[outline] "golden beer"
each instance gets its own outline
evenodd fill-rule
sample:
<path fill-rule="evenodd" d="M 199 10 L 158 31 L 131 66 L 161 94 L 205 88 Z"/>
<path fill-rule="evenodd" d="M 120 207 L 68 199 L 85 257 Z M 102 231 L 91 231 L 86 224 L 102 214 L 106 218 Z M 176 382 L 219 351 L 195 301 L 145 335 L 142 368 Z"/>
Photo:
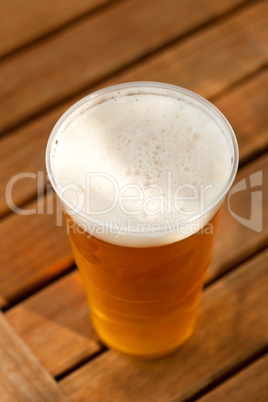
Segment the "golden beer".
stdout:
<path fill-rule="evenodd" d="M 172 351 L 187 340 L 193 330 L 197 315 L 204 280 L 212 256 L 221 213 L 221 208 L 212 219 L 207 226 L 195 234 L 183 240 L 163 246 L 139 248 L 126 247 L 110 244 L 83 232 L 69 216 L 65 215 L 74 257 L 82 276 L 87 294 L 93 324 L 102 341 L 111 348 L 125 354 L 142 358 L 159 357 Z"/>
<path fill-rule="evenodd" d="M 224 198 L 236 174 L 238 159 L 238 149 L 234 134 L 228 122 L 216 108 L 204 99 L 186 90 L 165 84 L 151 83 L 130 83 L 104 89 L 81 100 L 65 113 L 53 130 L 47 147 L 47 167 L 51 182 L 61 201 L 74 257 L 84 282 L 93 324 L 102 341 L 111 348 L 125 355 L 142 358 L 154 358 L 166 355 L 176 349 L 188 339 L 194 329 L 204 280 L 212 256 Z M 130 226 L 134 221 L 136 226 Z"/>

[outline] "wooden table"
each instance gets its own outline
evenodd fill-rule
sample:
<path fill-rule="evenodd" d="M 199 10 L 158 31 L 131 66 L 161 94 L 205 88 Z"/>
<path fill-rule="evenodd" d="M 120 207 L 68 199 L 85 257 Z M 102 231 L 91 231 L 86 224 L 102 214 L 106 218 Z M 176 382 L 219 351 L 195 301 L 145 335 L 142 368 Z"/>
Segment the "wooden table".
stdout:
<path fill-rule="evenodd" d="M 1 0 L 0 5 L 0 161 L 1 265 L 0 280 L 0 401 L 152 401 L 268 401 L 266 384 L 268 323 L 267 305 L 268 293 L 267 252 L 267 187 L 268 87 L 268 2 L 240 0 L 65 0 L 45 1 L 25 0 L 15 1 Z M 44 162 L 45 146 L 52 127 L 63 112 L 78 99 L 96 89 L 117 83 L 137 80 L 163 81 L 188 88 L 211 100 L 228 118 L 237 134 L 240 150 L 240 167 L 236 182 L 246 187 L 230 196 L 230 211 L 226 202 L 215 254 L 206 281 L 197 328 L 190 340 L 173 355 L 154 361 L 135 361 L 120 356 L 102 346 L 92 327 L 81 280 L 73 261 L 65 228 L 56 225 L 55 198 L 46 178 Z"/>

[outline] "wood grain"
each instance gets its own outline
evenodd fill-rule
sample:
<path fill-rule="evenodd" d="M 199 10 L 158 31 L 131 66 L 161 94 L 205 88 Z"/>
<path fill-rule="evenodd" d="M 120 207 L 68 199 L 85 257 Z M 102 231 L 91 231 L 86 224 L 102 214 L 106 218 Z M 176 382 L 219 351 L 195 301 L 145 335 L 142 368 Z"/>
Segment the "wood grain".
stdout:
<path fill-rule="evenodd" d="M 60 280 L 44 289 L 24 302 L 6 312 L 7 317 L 14 327 L 46 367 L 54 376 L 58 376 L 78 363 L 100 351 L 101 347 L 89 317 L 89 311 L 84 291 L 79 273 L 77 271 L 66 276 Z"/>
<path fill-rule="evenodd" d="M 48 139 L 50 133 L 57 120 L 64 111 L 58 109 L 42 117 L 0 139 L 0 158 L 2 167 L 0 170 L 0 215 L 6 214 L 12 210 L 12 205 L 19 206 L 37 195 L 37 193 L 42 191 L 42 187 L 48 189 L 48 183 L 45 166 L 45 152 Z M 10 186 L 10 195 L 7 194 L 8 186 Z M 38 176 L 40 181 L 38 186 Z M 33 175 L 31 178 L 28 174 Z"/>
<path fill-rule="evenodd" d="M 252 364 L 205 396 L 198 401 L 201 402 L 225 402 L 228 395 L 228 400 L 239 402 L 251 401 L 264 402 L 268 400 L 267 380 L 268 362 L 268 354 Z"/>
<path fill-rule="evenodd" d="M 190 340 L 173 355 L 157 361 L 138 361 L 127 359 L 109 351 L 96 358 L 65 378 L 60 383 L 63 390 L 75 401 L 86 400 L 90 398 L 95 401 L 109 400 L 148 401 L 169 401 L 175 398 L 179 401 L 183 401 L 198 391 L 227 373 L 239 364 L 264 347 L 268 343 L 267 332 L 268 318 L 265 308 L 267 304 L 268 288 L 267 252 L 251 260 L 207 289 L 204 293 L 199 321 L 195 332 Z"/>
<path fill-rule="evenodd" d="M 0 369 L 0 398 L 1 402 L 30 402 L 53 401 L 57 402 L 70 401 L 68 397 L 64 395 L 61 389 L 43 367 L 28 347 L 22 341 L 9 324 L 0 311 L 0 360 L 1 364 Z"/>
<path fill-rule="evenodd" d="M 1 62 L 0 69 L 0 83 L 1 87 L 0 100 L 0 130 L 4 131 L 13 127 L 23 121 L 85 88 L 136 61 L 184 34 L 199 25 L 211 19 L 239 0 L 216 2 L 192 0 L 179 3 L 175 0 L 147 0 L 130 0 L 117 5 L 64 31 Z M 211 85 L 215 90 L 219 90 L 242 75 L 250 73 L 267 61 L 268 47 L 266 39 L 267 31 L 265 15 L 267 11 L 267 3 L 258 3 L 247 8 L 242 12 L 215 26 L 205 29 L 203 33 L 184 41 L 156 56 L 148 63 L 142 64 L 133 74 L 123 74 L 119 80 L 134 79 L 137 74 L 144 79 L 173 82 L 179 84 L 183 81 L 189 89 L 197 81 L 202 83 L 201 88 Z M 229 73 L 218 82 L 215 77 L 215 71 L 220 70 L 225 65 Z M 209 54 L 213 54 L 208 77 L 206 59 Z M 192 75 L 192 68 L 199 65 L 199 72 L 197 76 Z M 233 56 L 230 63 L 230 52 Z"/>
<path fill-rule="evenodd" d="M 268 245 L 268 211 L 265 207 L 268 203 L 268 183 L 267 179 L 268 171 L 268 156 L 267 154 L 250 164 L 245 166 L 237 176 L 235 184 L 245 179 L 247 188 L 246 190 L 240 191 L 230 197 L 230 212 L 228 206 L 228 196 L 225 203 L 223 214 L 220 225 L 218 238 L 216 244 L 214 256 L 207 275 L 207 282 L 211 281 L 228 270 L 231 267 L 250 257 L 254 253 Z M 261 175 L 261 184 L 251 188 L 250 183 L 250 176 L 253 174 Z M 262 192 L 262 200 L 255 205 L 252 205 L 251 192 L 258 191 Z M 247 227 L 238 220 L 232 213 L 247 220 L 253 219 L 251 223 L 246 222 L 252 226 Z"/>
<path fill-rule="evenodd" d="M 0 278 L 0 289 L 1 301 L 7 304 L 9 300 L 14 300 L 27 293 L 41 284 L 56 276 L 73 263 L 69 242 L 67 236 L 65 226 L 57 226 L 56 216 L 61 220 L 61 214 L 60 209 L 56 209 L 55 196 L 51 193 L 46 197 L 41 197 L 39 201 L 27 205 L 24 211 L 34 213 L 30 215 L 20 215 L 14 214 L 6 219 L 2 220 L 0 224 L 0 235 L 1 239 L 0 248 L 0 259 L 1 263 Z M 50 215 L 52 208 L 54 213 Z"/>
<path fill-rule="evenodd" d="M 252 5 L 224 20 L 219 23 L 209 26 L 170 46 L 130 68 L 117 75 L 117 82 L 125 82 L 143 80 L 165 82 L 187 88 L 206 97 L 214 96 L 225 90 L 243 78 L 253 73 L 261 67 L 267 64 L 268 56 L 268 44 L 266 39 L 268 32 L 266 17 L 268 6 L 268 2 L 253 2 Z M 114 81 L 114 77 L 109 80 L 105 81 L 105 87 Z"/>
<path fill-rule="evenodd" d="M 241 160 L 244 161 L 255 153 L 262 152 L 267 145 L 268 131 L 268 116 L 267 112 L 268 106 L 267 90 L 268 82 L 268 71 L 264 70 L 255 76 L 239 85 L 215 101 L 215 105 L 224 113 L 231 123 L 236 133 L 238 140 Z M 35 173 L 39 172 L 40 176 L 44 178 L 44 186 L 48 185 L 45 173 L 45 158 L 44 160 L 45 149 L 49 134 L 57 120 L 72 103 L 68 102 L 25 126 L 17 130 L 0 140 L 0 157 L 2 168 L 0 171 L 0 215 L 8 213 L 10 210 L 5 194 L 7 183 L 15 176 L 25 172 Z M 41 188 L 38 189 L 37 182 L 34 178 L 25 177 L 27 178 L 17 180 L 12 187 L 12 199 L 16 205 L 20 205 L 36 195 Z M 213 96 L 213 89 L 207 86 L 206 93 L 200 94 L 209 97 Z M 193 90 L 199 92 L 198 84 Z M 195 74 L 199 74 L 197 64 Z M 211 59 L 207 59 L 208 66 Z"/>
<path fill-rule="evenodd" d="M 112 0 L 62 0 L 52 1 L 16 0 L 16 3 L 10 1 L 0 0 L 0 38 L 3 38 L 0 42 L 0 56 L 15 50 L 33 40 L 63 25 L 103 4 L 110 2 Z"/>
<path fill-rule="evenodd" d="M 249 159 L 268 149 L 268 99 L 267 95 L 268 81 L 268 68 L 257 75 L 231 90 L 221 96 L 213 102 L 226 117 L 230 121 L 238 140 L 240 162 L 244 163 Z"/>
<path fill-rule="evenodd" d="M 97 339 L 90 321 L 85 293 L 80 280 L 79 273 L 75 272 L 70 274 L 16 306 L 7 311 L 6 315 L 12 324 L 25 341 L 53 375 L 60 375 L 81 360 L 88 358 L 97 351 Z M 267 237 L 265 233 L 258 234 L 244 227 L 233 219 L 225 208 L 222 218 L 222 224 L 217 243 L 215 256 L 209 271 L 208 281 L 214 280 L 219 275 L 223 274 L 234 262 L 250 256 L 250 252 L 255 252 L 266 241 Z M 238 180 L 266 165 L 266 159 L 262 158 L 255 163 L 241 170 Z M 250 200 L 245 193 L 245 198 L 234 198 L 233 209 L 245 213 L 245 209 L 250 205 Z M 267 223 L 268 214 L 266 213 L 264 218 Z M 41 241 L 45 248 L 46 239 Z M 48 337 L 53 342 L 47 343 Z M 268 196 L 267 190 L 264 196 Z M 44 248 L 43 254 L 47 253 Z M 68 355 L 64 352 L 68 350 Z"/>

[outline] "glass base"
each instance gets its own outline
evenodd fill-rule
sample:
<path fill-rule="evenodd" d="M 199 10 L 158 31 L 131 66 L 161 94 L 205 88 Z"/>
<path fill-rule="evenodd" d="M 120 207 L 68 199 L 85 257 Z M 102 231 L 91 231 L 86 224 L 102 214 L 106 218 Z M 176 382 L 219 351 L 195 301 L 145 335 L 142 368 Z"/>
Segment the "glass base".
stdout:
<path fill-rule="evenodd" d="M 171 348 L 164 348 L 161 350 L 148 353 L 141 353 L 132 351 L 128 351 L 124 348 L 119 348 L 115 346 L 103 339 L 103 337 L 99 335 L 99 337 L 101 341 L 107 348 L 124 357 L 136 360 L 151 360 L 163 358 L 174 353 L 184 345 L 189 339 L 190 338 L 194 331 L 195 325 L 192 325 L 192 326 L 185 335 L 183 339 L 180 339 L 176 345 Z"/>

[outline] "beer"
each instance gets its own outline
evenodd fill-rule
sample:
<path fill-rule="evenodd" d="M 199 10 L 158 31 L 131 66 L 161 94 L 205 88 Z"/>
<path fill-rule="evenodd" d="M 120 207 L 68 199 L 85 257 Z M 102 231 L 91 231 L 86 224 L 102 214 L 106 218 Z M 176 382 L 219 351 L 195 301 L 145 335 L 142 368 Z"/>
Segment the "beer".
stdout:
<path fill-rule="evenodd" d="M 133 83 L 113 87 L 100 91 L 80 101 L 63 116 L 55 127 L 49 142 L 47 164 L 52 184 L 61 200 L 74 257 L 83 279 L 88 299 L 93 324 L 103 342 L 113 349 L 127 355 L 143 358 L 159 357 L 171 352 L 186 341 L 193 331 L 205 276 L 212 257 L 224 197 L 234 178 L 237 167 L 237 145 L 232 129 L 219 111 L 206 101 L 191 92 L 170 85 L 151 83 Z"/>

